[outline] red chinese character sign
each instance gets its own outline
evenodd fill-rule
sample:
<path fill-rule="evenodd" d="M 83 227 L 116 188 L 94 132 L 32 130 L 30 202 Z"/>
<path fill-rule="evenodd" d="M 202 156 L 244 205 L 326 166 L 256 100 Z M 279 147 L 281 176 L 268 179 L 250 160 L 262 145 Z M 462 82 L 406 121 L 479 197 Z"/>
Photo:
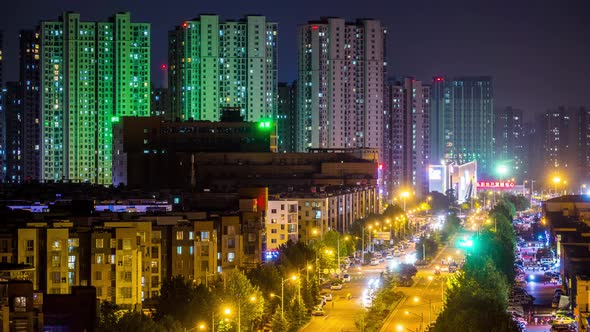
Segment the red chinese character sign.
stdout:
<path fill-rule="evenodd" d="M 511 189 L 515 187 L 515 183 L 512 181 L 478 181 L 477 184 L 477 188 L 480 189 Z"/>

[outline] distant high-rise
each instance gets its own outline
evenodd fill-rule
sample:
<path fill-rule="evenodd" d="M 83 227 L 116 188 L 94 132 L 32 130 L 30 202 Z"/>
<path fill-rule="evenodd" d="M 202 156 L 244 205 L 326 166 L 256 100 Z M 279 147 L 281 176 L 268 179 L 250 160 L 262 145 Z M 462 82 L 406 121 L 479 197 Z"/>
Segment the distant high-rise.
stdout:
<path fill-rule="evenodd" d="M 587 183 L 590 179 L 590 109 L 585 107 L 580 107 L 576 112 L 577 121 L 573 122 L 578 124 L 577 133 L 578 137 L 577 152 L 578 150 L 577 157 L 578 157 L 577 164 L 578 169 L 577 173 L 580 183 Z M 590 188 L 586 188 L 586 190 L 590 190 Z"/>
<path fill-rule="evenodd" d="M 62 180 L 112 185 L 112 123 L 117 122 L 120 116 L 147 116 L 150 112 L 150 25 L 146 23 L 131 23 L 130 13 L 118 13 L 107 22 L 83 22 L 78 13 L 65 13 L 58 21 L 42 21 L 40 29 L 41 59 L 41 71 L 42 147 L 42 181 Z"/>
<path fill-rule="evenodd" d="M 523 110 L 507 107 L 498 112 L 496 116 L 495 127 L 495 158 L 499 163 L 503 163 L 511 169 L 509 176 L 515 178 L 519 183 L 523 180 L 526 172 L 525 166 L 526 153 L 525 149 L 526 143 L 524 137 Z"/>
<path fill-rule="evenodd" d="M 5 182 L 12 183 L 19 183 L 23 181 L 24 170 L 22 156 L 23 144 L 23 127 L 22 102 L 20 92 L 21 91 L 19 82 L 7 82 L 6 86 L 5 101 L 5 125 L 6 139 L 6 171 Z"/>
<path fill-rule="evenodd" d="M 298 93 L 298 119 L 297 150 L 303 152 L 310 148 L 378 148 L 382 153 L 383 141 L 383 95 L 385 62 L 384 55 L 386 30 L 378 20 L 360 19 L 354 22 L 348 22 L 340 18 L 323 18 L 318 21 L 313 21 L 300 25 L 298 29 L 299 56 Z"/>
<path fill-rule="evenodd" d="M 151 108 L 150 112 L 150 116 L 156 116 L 161 117 L 166 120 L 173 121 L 171 110 L 170 97 L 169 89 L 164 87 L 165 88 L 155 88 L 152 83 L 151 92 L 151 102 L 150 106 Z"/>
<path fill-rule="evenodd" d="M 3 86 L 3 56 L 4 58 L 3 49 L 3 31 L 0 30 L 0 87 Z"/>
<path fill-rule="evenodd" d="M 576 167 L 570 155 L 570 148 L 577 145 L 575 143 L 576 133 L 573 134 L 575 126 L 571 121 L 571 115 L 565 107 L 558 107 L 557 109 L 548 111 L 545 114 L 543 126 L 543 145 L 544 151 L 541 153 L 544 157 L 544 170 L 549 177 L 553 171 L 561 173 L 569 169 L 573 170 Z"/>
<path fill-rule="evenodd" d="M 297 83 L 293 82 L 292 84 L 284 83 L 279 83 L 278 86 L 278 112 L 277 110 L 278 151 L 282 153 L 295 152 L 296 150 L 296 131 L 297 127 L 296 116 L 297 90 Z"/>
<path fill-rule="evenodd" d="M 277 113 L 277 23 L 268 22 L 264 16 L 250 15 L 241 20 L 220 22 L 219 15 L 201 15 L 185 22 L 169 33 L 169 82 L 172 104 L 173 118 L 201 120 L 219 121 L 222 108 L 239 108 L 245 121 L 257 121 L 263 119 L 274 121 Z"/>
<path fill-rule="evenodd" d="M 424 85 L 420 82 L 408 77 L 401 81 L 395 81 L 387 85 L 385 94 L 387 98 L 385 113 L 383 160 L 384 185 L 385 195 L 389 197 L 395 196 L 401 189 L 410 188 L 416 189 L 416 195 L 424 195 L 428 193 L 427 167 L 429 163 L 429 141 L 430 85 Z"/>
<path fill-rule="evenodd" d="M 20 45 L 19 50 L 19 97 L 21 101 L 22 129 L 21 155 L 23 171 L 23 181 L 32 180 L 38 181 L 42 179 L 41 172 L 41 149 L 42 143 L 41 136 L 42 130 L 41 115 L 40 92 L 41 81 L 40 74 L 40 49 L 39 32 L 32 30 L 20 31 L 19 38 Z"/>
<path fill-rule="evenodd" d="M 0 31 L 0 182 L 4 181 L 6 173 L 6 161 L 5 148 L 6 132 L 5 123 L 6 119 L 5 117 L 4 102 L 4 98 L 5 90 L 3 84 L 3 33 L 4 32 Z"/>
<path fill-rule="evenodd" d="M 489 176 L 491 172 L 494 142 L 494 122 L 492 77 L 487 76 L 480 77 L 458 77 L 451 80 L 441 77 L 435 77 L 432 84 L 431 127 L 431 161 L 453 162 L 457 164 L 463 164 L 477 159 L 479 172 Z"/>

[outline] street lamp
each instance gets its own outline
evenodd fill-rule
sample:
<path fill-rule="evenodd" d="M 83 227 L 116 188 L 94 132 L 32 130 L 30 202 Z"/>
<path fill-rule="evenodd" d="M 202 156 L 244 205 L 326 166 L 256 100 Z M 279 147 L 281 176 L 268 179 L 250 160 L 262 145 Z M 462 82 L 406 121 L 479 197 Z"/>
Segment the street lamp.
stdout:
<path fill-rule="evenodd" d="M 494 231 L 496 234 L 497 230 L 497 220 L 494 216 L 493 218 L 494 222 Z M 486 223 L 491 223 L 491 221 L 492 220 L 488 219 L 487 218 Z"/>
<path fill-rule="evenodd" d="M 411 314 L 416 316 L 420 318 L 421 319 L 420 323 L 420 327 L 419 330 L 422 331 L 423 323 L 423 313 L 422 311 L 420 315 L 419 315 L 415 313 L 409 311 L 405 311 L 406 316 Z M 416 298 L 415 301 L 417 301 Z"/>
<path fill-rule="evenodd" d="M 312 268 L 313 267 L 309 264 L 304 268 L 299 270 L 299 275 L 304 269 L 306 272 L 306 285 L 308 285 L 309 281 L 309 272 Z M 298 301 L 301 301 L 301 279 L 303 278 L 299 278 L 298 297 Z"/>
<path fill-rule="evenodd" d="M 561 182 L 561 178 L 558 176 L 554 176 L 552 180 L 554 184 L 554 191 L 556 195 L 557 193 L 557 185 Z"/>
<path fill-rule="evenodd" d="M 371 252 L 374 252 L 374 248 L 372 236 L 373 231 L 373 227 L 371 224 L 369 227 L 369 243 L 371 250 Z M 375 230 L 376 232 L 376 229 Z"/>
<path fill-rule="evenodd" d="M 297 276 L 296 275 L 292 275 L 290 278 L 282 279 L 281 282 L 281 297 L 280 295 L 281 301 L 281 317 L 284 318 L 284 284 L 290 280 L 294 280 L 293 281 L 297 280 Z M 271 297 L 278 297 L 278 296 L 271 293 Z"/>
<path fill-rule="evenodd" d="M 364 239 L 365 224 L 362 228 L 362 251 L 361 264 L 365 265 L 364 264 L 364 260 L 365 246 Z M 373 227 L 372 225 L 368 225 L 367 228 L 369 228 L 369 235 L 370 235 L 372 227 Z"/>
<path fill-rule="evenodd" d="M 406 191 L 402 191 L 404 192 L 401 192 L 401 196 L 403 199 L 403 206 L 405 212 L 406 209 L 406 199 L 410 196 L 410 192 Z"/>
<path fill-rule="evenodd" d="M 190 332 L 198 329 L 199 330 L 205 330 L 206 326 L 204 323 L 199 323 L 197 326 L 187 330 L 185 327 L 184 332 Z"/>
<path fill-rule="evenodd" d="M 429 322 L 433 321 L 432 320 L 432 299 L 430 299 L 428 300 L 429 308 Z M 419 297 L 415 297 L 414 300 L 414 302 L 419 302 L 420 300 L 420 298 Z M 428 277 L 431 283 L 434 278 L 431 276 Z M 422 329 L 422 326 L 421 327 Z"/>
<path fill-rule="evenodd" d="M 340 266 L 340 235 L 338 232 L 337 245 L 337 254 L 338 260 L 337 267 L 339 270 Z M 346 241 L 350 238 L 347 236 L 346 236 L 344 237 L 344 241 Z"/>

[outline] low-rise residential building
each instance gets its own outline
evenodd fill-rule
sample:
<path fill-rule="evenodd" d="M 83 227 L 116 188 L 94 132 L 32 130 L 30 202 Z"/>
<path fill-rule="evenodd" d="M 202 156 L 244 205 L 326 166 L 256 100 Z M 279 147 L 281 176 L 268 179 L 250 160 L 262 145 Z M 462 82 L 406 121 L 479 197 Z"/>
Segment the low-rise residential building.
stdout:
<path fill-rule="evenodd" d="M 289 240 L 296 243 L 298 240 L 298 202 L 293 200 L 269 200 L 265 224 L 265 229 L 263 243 L 265 243 L 265 260 L 272 259 L 278 255 L 278 250 L 280 246 L 286 244 Z"/>

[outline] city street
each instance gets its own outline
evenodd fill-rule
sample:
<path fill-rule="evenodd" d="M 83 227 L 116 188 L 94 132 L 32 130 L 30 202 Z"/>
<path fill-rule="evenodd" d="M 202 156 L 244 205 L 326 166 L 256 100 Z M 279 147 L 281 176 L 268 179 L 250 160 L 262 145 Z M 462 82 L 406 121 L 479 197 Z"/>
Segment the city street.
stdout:
<path fill-rule="evenodd" d="M 461 251 L 454 245 L 456 237 L 449 241 L 449 245 L 443 248 L 429 266 L 419 269 L 418 273 L 415 278 L 415 284 L 411 287 L 399 287 L 398 290 L 403 291 L 406 297 L 397 305 L 392 313 L 384 323 L 380 331 L 396 331 L 398 325 L 402 325 L 404 331 L 415 331 L 419 330 L 422 324 L 422 330 L 433 321 L 435 321 L 437 316 L 440 312 L 442 305 L 442 298 L 444 290 L 444 282 L 450 274 L 447 272 L 441 272 L 439 276 L 434 275 L 434 269 L 436 265 L 440 265 L 442 259 L 448 260 L 449 257 L 459 263 L 464 257 Z"/>
<path fill-rule="evenodd" d="M 349 271 L 351 275 L 351 282 L 345 283 L 342 290 L 334 290 L 322 289 L 322 291 L 332 292 L 334 300 L 327 303 L 324 307 L 326 314 L 325 316 L 312 316 L 311 322 L 307 326 L 301 330 L 302 332 L 323 331 L 355 331 L 355 321 L 361 318 L 361 314 L 365 312 L 362 306 L 362 291 L 366 286 L 369 279 L 379 277 L 381 272 L 385 269 L 385 263 L 382 263 L 377 266 L 364 266 L 359 274 L 358 270 L 354 272 Z M 346 296 L 347 292 L 351 294 L 351 299 L 347 301 Z"/>

